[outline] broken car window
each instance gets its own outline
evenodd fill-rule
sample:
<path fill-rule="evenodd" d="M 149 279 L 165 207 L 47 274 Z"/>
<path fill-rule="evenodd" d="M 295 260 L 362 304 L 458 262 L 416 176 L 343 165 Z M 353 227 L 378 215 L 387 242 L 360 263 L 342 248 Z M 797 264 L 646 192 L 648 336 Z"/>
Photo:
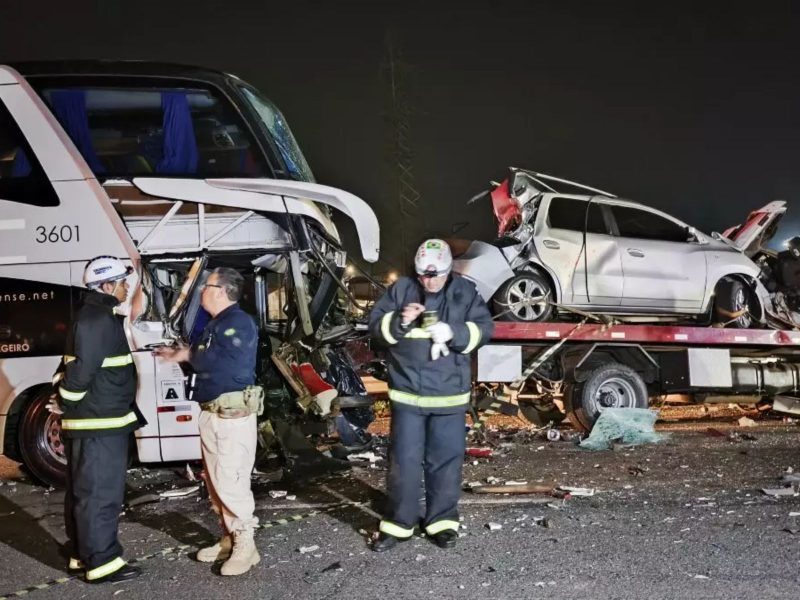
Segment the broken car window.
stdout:
<path fill-rule="evenodd" d="M 548 215 L 549 227 L 554 228 L 583 232 L 585 225 L 587 233 L 609 234 L 603 218 L 601 205 L 593 203 L 589 206 L 588 225 L 586 221 L 587 201 L 562 197 L 555 197 L 551 200 Z"/>
<path fill-rule="evenodd" d="M 688 233 L 685 227 L 651 212 L 630 207 L 616 206 L 610 206 L 616 221 L 620 236 L 634 238 L 684 243 L 688 241 Z"/>

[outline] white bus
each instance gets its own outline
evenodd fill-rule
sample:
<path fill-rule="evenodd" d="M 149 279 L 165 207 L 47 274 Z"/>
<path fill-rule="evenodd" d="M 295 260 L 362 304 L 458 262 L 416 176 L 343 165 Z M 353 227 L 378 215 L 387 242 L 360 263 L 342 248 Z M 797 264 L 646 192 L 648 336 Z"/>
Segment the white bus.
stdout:
<path fill-rule="evenodd" d="M 136 432 L 138 458 L 143 462 L 199 459 L 196 404 L 187 399 L 183 370 L 153 357 L 151 347 L 177 339 L 191 339 L 202 327 L 204 314 L 199 305 L 199 285 L 215 266 L 235 266 L 245 275 L 248 287 L 243 301 L 260 323 L 265 339 L 278 340 L 288 361 L 307 361 L 311 352 L 325 352 L 326 344 L 348 326 L 331 316 L 346 259 L 331 207 L 353 219 L 363 259 L 378 260 L 379 227 L 371 207 L 352 194 L 316 183 L 281 113 L 252 87 L 234 76 L 202 69 L 153 63 L 81 61 L 0 66 L 0 449 L 24 463 L 39 480 L 55 485 L 63 481 L 65 465 L 58 421 L 43 405 L 52 392 L 50 381 L 63 353 L 67 330 L 80 301 L 82 272 L 88 259 L 104 254 L 127 260 L 135 269 L 127 306 L 126 329 L 139 374 L 138 405 L 149 423 Z M 276 323 L 271 312 L 285 317 Z"/>

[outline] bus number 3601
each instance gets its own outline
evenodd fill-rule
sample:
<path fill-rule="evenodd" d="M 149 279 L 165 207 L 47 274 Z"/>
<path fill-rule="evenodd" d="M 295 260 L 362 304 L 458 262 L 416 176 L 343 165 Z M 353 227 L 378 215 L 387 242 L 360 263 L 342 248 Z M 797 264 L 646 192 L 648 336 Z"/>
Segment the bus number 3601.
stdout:
<path fill-rule="evenodd" d="M 36 226 L 36 236 L 35 241 L 40 244 L 49 243 L 57 243 L 62 242 L 67 243 L 80 241 L 80 233 L 78 225 L 56 225 L 49 228 L 42 226 Z"/>

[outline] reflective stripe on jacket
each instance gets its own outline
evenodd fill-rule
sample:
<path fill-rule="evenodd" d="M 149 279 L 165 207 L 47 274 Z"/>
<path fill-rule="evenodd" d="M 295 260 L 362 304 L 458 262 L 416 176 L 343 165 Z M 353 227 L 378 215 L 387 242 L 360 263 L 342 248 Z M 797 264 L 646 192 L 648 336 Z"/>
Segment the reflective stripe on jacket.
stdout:
<path fill-rule="evenodd" d="M 372 337 L 388 348 L 390 398 L 395 406 L 451 410 L 467 407 L 471 386 L 471 366 L 470 353 L 490 340 L 494 327 L 488 308 L 478 293 L 473 283 L 457 275 L 451 275 L 442 291 L 435 294 L 427 294 L 417 280 L 405 277 L 399 279 L 375 305 L 370 315 L 369 327 Z M 423 303 L 428 311 L 436 311 L 439 321 L 447 323 L 453 331 L 453 339 L 448 342 L 449 355 L 432 360 L 430 334 L 422 327 L 421 318 L 404 329 L 401 325 L 402 308 L 411 303 Z"/>
<path fill-rule="evenodd" d="M 58 392 L 64 412 L 62 419 L 62 430 L 67 437 L 82 437 L 125 433 L 136 428 L 139 420 L 135 405 L 137 382 L 137 374 L 123 326 L 123 317 L 116 315 L 113 310 L 119 303 L 113 296 L 95 291 L 88 291 L 72 328 L 60 370 L 63 375 L 58 385 Z"/>

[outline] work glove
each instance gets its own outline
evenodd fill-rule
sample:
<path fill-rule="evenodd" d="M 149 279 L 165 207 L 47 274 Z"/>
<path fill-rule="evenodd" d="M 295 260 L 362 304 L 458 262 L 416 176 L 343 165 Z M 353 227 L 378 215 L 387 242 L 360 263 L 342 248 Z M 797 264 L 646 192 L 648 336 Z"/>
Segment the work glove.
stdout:
<path fill-rule="evenodd" d="M 453 339 L 454 334 L 452 329 L 446 322 L 438 322 L 425 328 L 425 331 L 430 334 L 434 344 L 441 344 L 443 345 Z"/>
<path fill-rule="evenodd" d="M 60 407 L 57 394 L 53 393 L 48 400 L 46 406 L 47 410 L 51 413 L 58 415 L 62 415 L 63 411 Z"/>
<path fill-rule="evenodd" d="M 446 343 L 442 342 L 436 343 L 434 342 L 431 347 L 431 360 L 437 360 L 441 356 L 445 356 L 449 355 L 449 350 Z"/>

